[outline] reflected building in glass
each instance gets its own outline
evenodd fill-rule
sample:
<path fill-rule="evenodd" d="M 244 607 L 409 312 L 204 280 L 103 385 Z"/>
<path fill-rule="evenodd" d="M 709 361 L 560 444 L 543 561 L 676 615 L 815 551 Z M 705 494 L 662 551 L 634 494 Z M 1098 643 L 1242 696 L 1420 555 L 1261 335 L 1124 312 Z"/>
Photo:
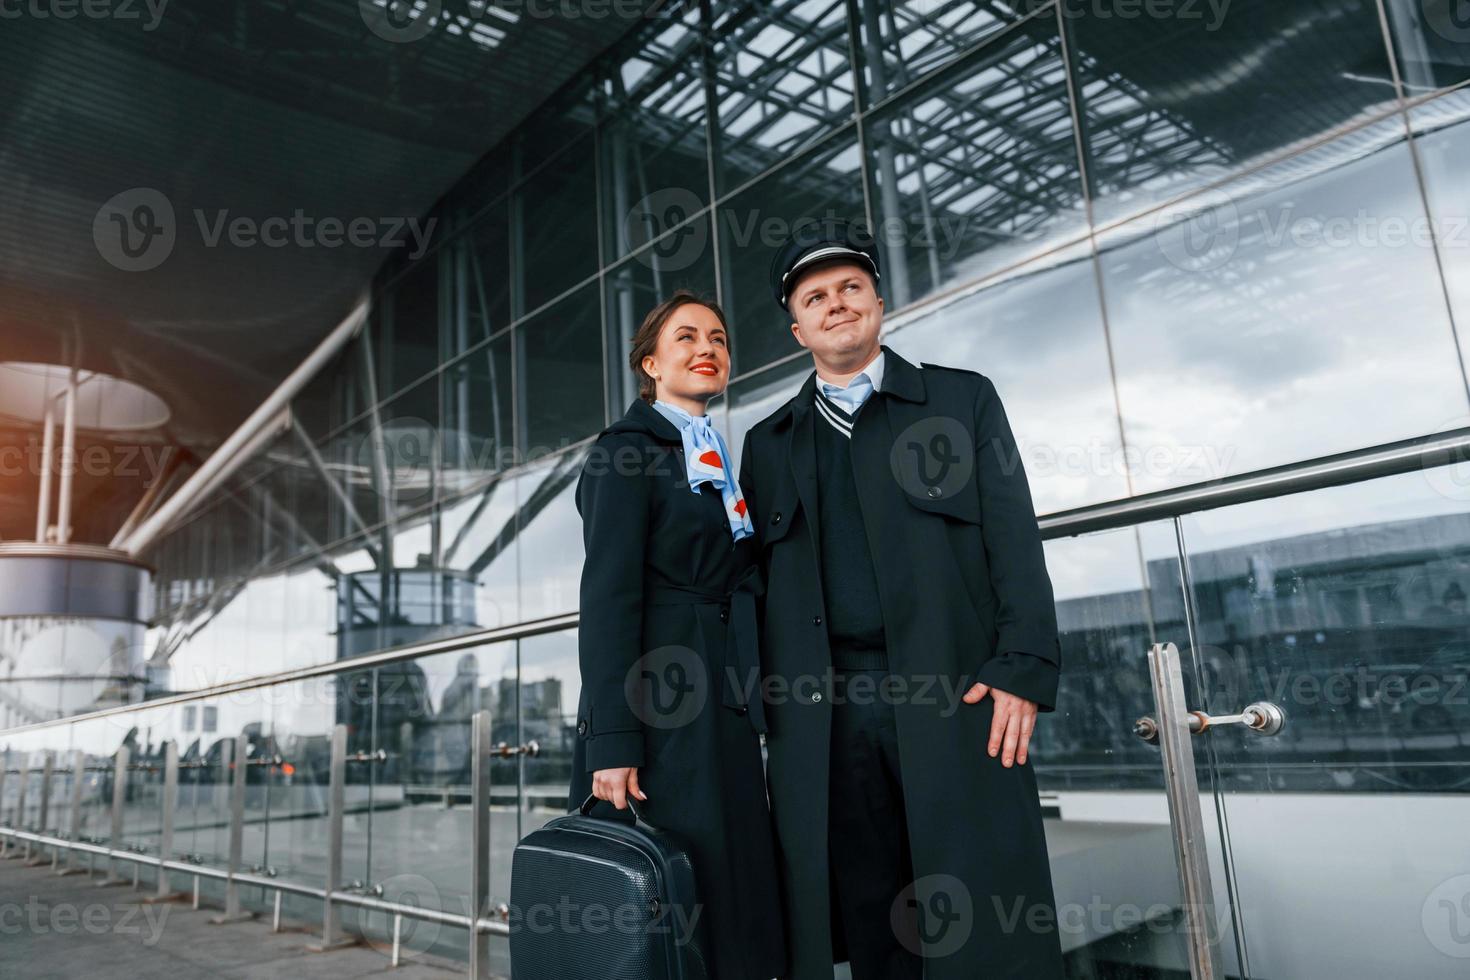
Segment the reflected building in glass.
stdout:
<path fill-rule="evenodd" d="M 1161 753 L 1133 732 L 1157 708 L 1146 657 L 1153 643 L 1177 644 L 1191 707 L 1221 717 L 1269 700 L 1288 718 L 1275 737 L 1222 727 L 1194 741 L 1224 973 L 1235 977 L 1462 976 L 1470 931 L 1463 887 L 1470 802 L 1470 491 L 1463 461 L 1414 453 L 1416 444 L 1470 428 L 1465 325 L 1470 322 L 1470 34 L 1448 0 L 1236 0 L 1228 5 L 1048 3 L 710 2 L 646 19 L 558 90 L 435 205 L 438 233 L 423 256 L 397 256 L 377 273 L 368 325 L 294 400 L 291 425 L 157 546 L 146 693 L 124 713 L 0 732 L 13 771 L 49 750 L 104 761 L 124 743 L 145 758 L 171 738 L 188 764 L 178 800 L 180 851 L 217 863 L 226 747 L 244 733 L 253 758 L 281 758 L 252 771 L 247 862 L 313 881 L 324 872 L 320 817 L 332 726 L 348 724 L 350 751 L 385 756 L 349 774 L 346 878 L 372 884 L 413 872 L 451 909 L 466 895 L 471 715 L 489 711 L 494 742 L 540 749 L 492 763 L 492 903 L 508 899 L 510 850 L 519 836 L 565 811 L 579 689 L 575 619 L 584 546 L 573 494 L 587 446 L 636 396 L 627 345 L 647 310 L 677 287 L 718 299 L 732 323 L 733 382 L 711 410 L 731 446 L 799 389 L 812 366 L 766 291 L 770 254 L 795 220 L 833 216 L 864 221 L 880 234 L 886 343 L 907 359 L 977 370 L 995 382 L 1014 430 L 1044 533 L 1063 638 L 1059 710 L 1041 719 L 1031 755 L 1045 803 L 1068 977 L 1187 977 L 1187 942 Z M 0 825 L 40 819 L 25 775 L 0 783 Z M 354 667 L 353 658 L 482 633 L 486 642 Z M 106 773 L 82 794 L 89 827 L 105 820 Z M 302 670 L 319 673 L 216 696 L 215 686 Z"/>

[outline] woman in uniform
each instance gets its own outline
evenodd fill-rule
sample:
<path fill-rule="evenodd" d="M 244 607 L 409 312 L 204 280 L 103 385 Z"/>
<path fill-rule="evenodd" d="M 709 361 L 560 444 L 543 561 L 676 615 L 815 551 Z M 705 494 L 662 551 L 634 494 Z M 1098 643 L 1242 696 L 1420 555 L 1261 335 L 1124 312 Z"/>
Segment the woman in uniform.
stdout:
<path fill-rule="evenodd" d="M 570 801 L 574 808 L 590 795 L 602 800 L 593 813 L 628 820 L 630 809 L 652 826 L 677 834 L 690 853 L 710 980 L 771 980 L 783 973 L 785 944 L 760 741 L 765 725 L 759 683 L 754 597 L 760 592 L 754 531 L 725 441 L 706 412 L 707 403 L 726 389 L 730 368 L 729 334 L 720 308 L 682 289 L 651 311 L 633 338 L 629 361 L 641 391 L 624 416 L 601 432 L 584 465 L 576 496 L 587 549 L 580 590 L 579 658 L 582 684 Z"/>

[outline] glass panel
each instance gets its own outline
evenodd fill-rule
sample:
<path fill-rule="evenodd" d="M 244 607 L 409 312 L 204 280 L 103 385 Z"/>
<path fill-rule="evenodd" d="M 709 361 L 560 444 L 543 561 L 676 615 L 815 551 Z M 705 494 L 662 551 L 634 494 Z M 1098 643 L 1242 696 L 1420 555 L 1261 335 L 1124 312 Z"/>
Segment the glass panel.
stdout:
<path fill-rule="evenodd" d="M 1011 30 L 963 64 L 865 122 L 886 301 L 890 312 L 955 282 L 974 279 L 1087 234 L 1086 218 L 1062 54 L 1053 16 L 1028 21 L 1028 30 Z"/>
<path fill-rule="evenodd" d="M 111 718 L 118 723 L 124 718 L 130 719 L 130 733 L 123 739 L 130 747 L 130 768 L 123 810 L 123 834 L 126 844 L 143 848 L 148 854 L 158 855 L 161 835 L 165 753 L 165 740 L 177 737 L 179 708 L 174 707 L 141 711 Z M 123 867 L 121 871 L 131 877 L 131 867 Z"/>
<path fill-rule="evenodd" d="M 1146 657 L 1150 644 L 1188 636 L 1172 522 L 1159 523 L 1046 542 L 1046 558 L 1055 593 L 1062 653 L 1057 712 L 1040 716 L 1032 743 L 1032 757 L 1044 804 L 1044 816 L 1067 978 L 1123 977 L 1168 980 L 1187 975 L 1188 928 L 1185 922 L 1159 751 L 1131 734 L 1135 719 L 1156 713 Z M 1227 922 L 1229 905 L 1221 895 L 1216 911 Z"/>
<path fill-rule="evenodd" d="M 283 652 L 282 669 L 292 669 L 330 662 L 338 657 L 337 576 L 329 560 L 322 560 L 298 565 L 282 576 L 285 616 L 281 645 Z"/>
<path fill-rule="evenodd" d="M 676 19 L 660 17 L 631 38 L 627 54 L 614 58 L 603 81 L 606 110 L 599 141 L 604 208 L 604 263 L 614 262 L 698 212 L 709 200 L 706 129 L 706 100 L 701 70 L 702 48 L 698 6 L 694 5 Z"/>
<path fill-rule="evenodd" d="M 973 0 L 945 3 L 914 3 L 901 0 L 872 0 L 860 4 L 859 47 L 869 105 L 874 104 L 955 58 L 1008 27 L 1032 16 L 1056 22 L 1051 3 L 989 4 Z"/>
<path fill-rule="evenodd" d="M 775 250 L 785 242 L 794 226 L 807 219 L 824 220 L 832 218 L 864 222 L 864 211 L 860 158 L 853 129 L 849 128 L 809 155 L 786 166 L 725 202 L 717 209 L 716 222 L 721 244 L 722 302 L 733 333 L 733 371 L 746 374 L 800 348 L 789 329 L 790 317 L 777 307 L 771 291 L 769 272 Z"/>
<path fill-rule="evenodd" d="M 340 490 L 330 495 L 332 540 L 338 540 L 400 517 L 431 502 L 435 492 L 439 435 L 439 375 L 433 375 L 356 421 L 344 431 L 332 437 L 323 452 L 329 471 L 338 482 Z"/>
<path fill-rule="evenodd" d="M 1428 91 L 1457 84 L 1470 78 L 1470 16 L 1461 0 L 1385 0 L 1385 8 L 1390 24 L 1401 77 L 1410 98 Z"/>
<path fill-rule="evenodd" d="M 1470 215 L 1464 203 L 1470 199 L 1470 173 L 1464 164 L 1470 145 L 1470 90 L 1460 90 L 1437 98 L 1410 111 L 1431 219 L 1428 228 L 1436 237 L 1445 286 L 1461 336 L 1459 344 L 1466 368 L 1470 372 L 1470 353 L 1465 350 L 1464 332 L 1470 325 Z M 1470 424 L 1470 419 L 1459 419 L 1457 425 Z M 1423 240 L 1425 228 L 1418 228 L 1419 237 Z"/>
<path fill-rule="evenodd" d="M 257 691 L 244 691 L 230 696 L 209 698 L 195 703 L 199 714 L 191 716 L 193 725 L 180 733 L 180 784 L 175 829 L 175 847 L 192 860 L 218 867 L 228 867 L 230 803 L 236 734 L 249 729 L 252 744 L 260 743 L 269 708 Z"/>
<path fill-rule="evenodd" d="M 1464 845 L 1470 768 L 1470 705 L 1465 685 L 1470 669 L 1470 627 L 1465 598 L 1470 582 L 1470 522 L 1461 465 L 1197 513 L 1183 520 L 1202 661 L 1211 669 L 1203 707 L 1212 713 L 1234 713 L 1252 701 L 1273 701 L 1285 711 L 1285 729 L 1271 737 L 1230 726 L 1216 728 L 1205 742 L 1218 768 L 1252 977 L 1410 976 L 1427 980 L 1464 976 L 1464 903 L 1470 870 Z"/>
<path fill-rule="evenodd" d="M 363 355 L 359 348 L 371 332 L 366 330 L 346 343 L 341 351 L 292 400 L 291 407 L 296 419 L 313 439 L 318 440 L 356 416 L 366 407 L 362 371 Z"/>
<path fill-rule="evenodd" d="M 848 31 L 843 0 L 780 0 L 758 3 L 746 0 L 716 14 L 711 61 L 714 74 L 716 109 L 713 159 L 716 193 L 725 193 L 789 158 L 793 153 L 825 136 L 852 116 L 853 100 Z"/>
<path fill-rule="evenodd" d="M 571 146 L 531 175 L 512 195 L 510 230 L 513 249 L 519 246 L 513 261 L 519 293 L 514 313 L 518 316 L 535 310 L 597 272 L 599 266 L 595 142 L 589 137 Z M 541 158 L 527 157 L 540 165 Z"/>
<path fill-rule="evenodd" d="M 911 363 L 927 362 L 978 371 L 993 380 L 1018 444 L 1038 513 L 1053 512 L 1128 496 L 1128 459 L 1121 451 L 1106 344 L 1089 250 L 1083 246 L 1068 250 L 1065 264 L 1015 277 L 941 309 L 889 334 L 884 341 Z"/>
<path fill-rule="evenodd" d="M 516 345 L 518 367 L 516 381 L 518 423 L 525 436 L 517 442 L 523 459 L 531 460 L 598 432 L 604 423 L 603 363 L 600 296 L 597 282 L 593 282 L 518 327 Z"/>
<path fill-rule="evenodd" d="M 1420 435 L 1465 409 L 1465 394 L 1432 250 L 1426 238 L 1413 232 L 1425 219 L 1400 121 L 1390 119 L 1379 128 L 1386 147 L 1362 159 L 1335 144 L 1230 186 L 1228 196 L 1208 194 L 1167 217 L 1136 221 L 1100 242 L 1119 397 L 1129 451 L 1165 464 L 1141 467 L 1132 490 L 1139 493 Z"/>
<path fill-rule="evenodd" d="M 79 834 L 82 840 L 93 841 L 100 840 L 110 833 L 111 787 L 111 773 L 114 760 L 113 755 L 124 733 L 112 721 L 113 715 L 77 723 L 71 726 L 71 747 L 82 752 L 84 770 Z M 176 853 L 183 853 L 183 849 L 177 847 L 178 839 L 176 834 Z M 12 768 L 17 764 L 12 756 Z"/>
<path fill-rule="evenodd" d="M 266 865 L 275 869 L 282 879 L 317 886 L 325 885 L 327 867 L 331 740 L 334 723 L 351 717 L 350 707 L 346 702 L 352 692 L 330 675 L 275 686 L 269 691 L 273 748 L 282 758 L 281 765 L 270 767 L 263 794 L 269 818 L 260 829 L 265 838 L 260 843 Z M 358 794 L 357 786 L 349 789 L 349 799 Z"/>
<path fill-rule="evenodd" d="M 385 399 L 409 384 L 415 382 L 437 366 L 442 303 L 441 272 L 438 254 L 432 254 L 416 263 L 408 272 L 383 290 L 371 324 L 375 347 L 373 354 L 376 363 L 377 399 Z"/>
<path fill-rule="evenodd" d="M 583 450 L 561 454 L 545 465 L 533 467 L 516 479 L 518 539 L 521 545 L 519 568 L 520 580 L 520 621 L 529 621 L 578 609 L 580 579 L 583 557 L 582 523 L 575 505 L 575 493 L 586 454 Z"/>
<path fill-rule="evenodd" d="M 493 743 L 519 744 L 516 740 L 515 643 L 502 643 L 385 666 L 378 669 L 375 746 L 388 752 L 388 761 L 377 769 L 372 791 L 370 880 L 384 888 L 384 899 L 463 913 L 470 891 L 472 814 L 464 807 L 470 800 L 472 767 L 471 750 L 472 716 L 481 709 L 491 713 Z M 516 759 L 497 759 L 491 764 L 492 906 L 509 900 L 509 861 L 516 839 L 518 792 Z M 407 945 L 414 950 L 428 949 L 438 940 L 463 948 L 463 933 L 419 923 Z M 391 920 L 386 931 L 391 941 Z"/>
<path fill-rule="evenodd" d="M 805 352 L 770 369 L 730 385 L 726 392 L 729 405 L 727 427 L 723 430 L 738 473 L 746 435 L 753 426 L 774 412 L 797 393 L 807 376 L 814 371 L 812 357 Z"/>
<path fill-rule="evenodd" d="M 535 739 L 541 748 L 536 758 L 522 758 L 522 805 L 519 833 L 525 835 L 541 827 L 548 821 L 567 812 L 577 708 L 581 688 L 576 629 L 527 638 L 520 642 L 520 733 L 522 742 Z"/>
<path fill-rule="evenodd" d="M 1064 10 L 1081 105 L 1095 220 L 1105 224 L 1231 173 L 1358 118 L 1395 109 L 1394 91 L 1376 5 L 1372 0 L 1236 0 L 1230 3 L 1158 3 L 1116 6 L 1065 0 Z M 1343 150 L 1367 152 L 1369 145 L 1349 142 Z"/>
<path fill-rule="evenodd" d="M 634 335 L 648 313 L 677 289 L 684 288 L 710 300 L 716 296 L 715 272 L 710 234 L 710 219 L 708 213 L 699 220 L 676 231 L 606 273 L 604 277 L 608 328 L 609 416 L 620 419 L 639 392 L 628 364 Z"/>
<path fill-rule="evenodd" d="M 441 492 L 446 496 L 457 495 L 481 483 L 492 474 L 515 464 L 512 332 L 507 332 L 489 343 L 481 346 L 446 367 L 442 382 L 443 418 Z"/>
<path fill-rule="evenodd" d="M 482 488 L 471 496 L 447 505 L 441 515 L 442 540 L 441 565 L 448 573 L 453 572 L 467 584 L 472 596 L 473 622 L 466 627 L 495 628 L 518 622 L 517 558 L 520 552 L 517 525 L 516 479 L 499 479 Z"/>
<path fill-rule="evenodd" d="M 450 278 L 451 305 L 441 345 L 441 358 L 446 361 L 482 342 L 510 324 L 510 283 L 511 269 L 507 203 L 501 201 L 492 206 L 463 234 L 454 239 L 445 250 L 444 261 L 452 265 L 453 274 Z"/>

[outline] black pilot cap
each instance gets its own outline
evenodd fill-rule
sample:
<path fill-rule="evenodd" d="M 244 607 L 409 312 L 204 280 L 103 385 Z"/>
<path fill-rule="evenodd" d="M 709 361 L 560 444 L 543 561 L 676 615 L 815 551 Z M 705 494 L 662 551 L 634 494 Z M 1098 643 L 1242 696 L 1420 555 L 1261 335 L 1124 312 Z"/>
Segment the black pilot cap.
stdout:
<path fill-rule="evenodd" d="M 839 219 L 814 219 L 799 224 L 784 244 L 778 248 L 771 265 L 770 276 L 774 299 L 783 312 L 788 312 L 787 303 L 789 292 L 801 270 L 819 262 L 845 257 L 869 269 L 876 283 L 879 277 L 878 259 L 875 239 L 863 225 Z"/>

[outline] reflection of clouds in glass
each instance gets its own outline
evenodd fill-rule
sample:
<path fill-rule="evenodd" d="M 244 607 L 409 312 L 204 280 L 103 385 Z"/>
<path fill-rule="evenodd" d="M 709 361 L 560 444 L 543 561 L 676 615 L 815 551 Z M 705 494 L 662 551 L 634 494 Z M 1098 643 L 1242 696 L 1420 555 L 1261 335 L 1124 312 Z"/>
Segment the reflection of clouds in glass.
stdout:
<path fill-rule="evenodd" d="M 520 528 L 518 538 L 521 544 L 519 567 L 520 597 L 519 621 L 574 611 L 578 608 L 581 572 L 584 556 L 581 519 L 575 508 L 575 490 L 586 453 L 578 451 L 560 455 L 548 466 L 540 466 L 519 476 L 516 481 Z"/>
<path fill-rule="evenodd" d="M 517 540 L 513 532 L 515 517 L 514 482 L 502 479 L 469 497 L 448 505 L 442 512 L 442 562 L 445 568 L 460 570 L 474 570 L 477 574 L 475 591 L 476 621 L 480 627 L 493 628 L 516 621 L 516 570 Z"/>
<path fill-rule="evenodd" d="M 1424 472 L 1417 471 L 1372 481 L 1201 512 L 1186 518 L 1188 533 L 1213 549 L 1232 547 L 1248 543 L 1275 542 L 1287 538 L 1344 531 L 1362 553 L 1372 553 L 1376 547 L 1374 529 L 1395 522 L 1425 522 L 1424 527 L 1440 526 L 1435 520 L 1446 516 L 1465 517 L 1464 503 L 1446 498 L 1434 490 Z M 1445 541 L 1423 540 L 1423 547 L 1433 550 L 1445 547 Z"/>
<path fill-rule="evenodd" d="M 1465 406 L 1463 382 L 1455 365 L 1450 331 L 1429 247 L 1382 238 L 1384 220 L 1422 221 L 1408 150 L 1400 145 L 1353 163 L 1317 181 L 1233 202 L 1240 235 L 1230 260 L 1208 271 L 1188 272 L 1169 262 L 1152 237 L 1102 253 L 1122 409 L 1131 448 L 1159 451 L 1177 463 L 1135 473 L 1134 492 L 1145 492 L 1223 475 L 1184 467 L 1184 452 L 1207 453 L 1235 473 L 1418 435 Z M 1347 239 L 1312 238 L 1323 220 L 1346 220 Z"/>
<path fill-rule="evenodd" d="M 1021 276 L 983 290 L 908 324 L 885 339 L 897 352 L 915 364 L 922 361 L 979 371 L 995 383 L 1022 455 L 1037 512 L 1041 514 L 1126 496 L 1128 489 L 1120 468 L 1117 427 L 1107 371 L 1107 358 L 1095 284 L 1085 244 L 1069 249 L 1054 268 L 1033 276 Z"/>
<path fill-rule="evenodd" d="M 1440 240 L 1440 255 L 1447 291 L 1461 331 L 1470 321 L 1470 174 L 1463 165 L 1470 147 L 1470 94 L 1463 90 L 1440 97 L 1416 110 L 1410 115 L 1416 130 L 1437 130 L 1417 137 L 1429 205 L 1437 227 L 1444 230 Z M 1461 338 L 1461 357 L 1466 358 L 1466 341 Z"/>

